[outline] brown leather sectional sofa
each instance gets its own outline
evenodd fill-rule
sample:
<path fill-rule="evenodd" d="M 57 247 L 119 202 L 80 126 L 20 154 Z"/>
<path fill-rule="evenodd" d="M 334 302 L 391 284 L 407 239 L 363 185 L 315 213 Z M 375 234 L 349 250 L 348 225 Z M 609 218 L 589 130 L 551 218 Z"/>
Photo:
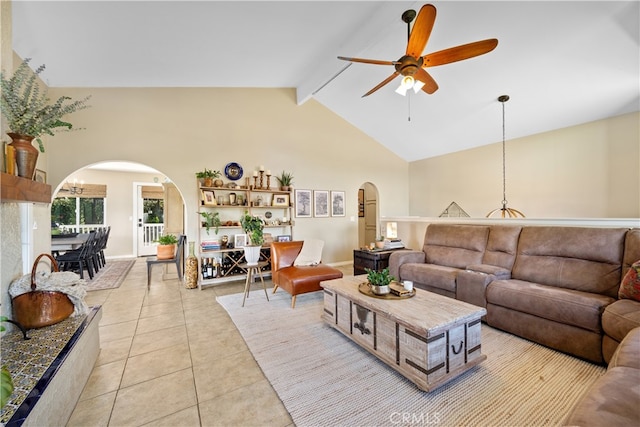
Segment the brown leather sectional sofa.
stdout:
<path fill-rule="evenodd" d="M 640 325 L 640 302 L 633 300 L 617 300 L 618 288 L 622 278 L 632 263 L 640 259 L 640 229 L 545 226 L 430 224 L 425 233 L 425 241 L 421 251 L 399 251 L 392 254 L 389 260 L 390 273 L 401 280 L 412 280 L 417 287 L 487 308 L 486 322 L 490 325 L 566 353 L 597 363 L 608 362 L 619 343 L 630 330 Z"/>
<path fill-rule="evenodd" d="M 600 364 L 609 363 L 608 371 L 579 402 L 567 421 L 569 425 L 638 425 L 640 415 L 640 301 L 618 298 L 618 290 L 622 279 L 632 264 L 640 259 L 640 229 L 551 226 L 431 224 L 427 227 L 422 251 L 397 251 L 389 257 L 389 272 L 400 280 L 412 280 L 416 287 L 485 307 L 487 324 L 560 351 Z"/>

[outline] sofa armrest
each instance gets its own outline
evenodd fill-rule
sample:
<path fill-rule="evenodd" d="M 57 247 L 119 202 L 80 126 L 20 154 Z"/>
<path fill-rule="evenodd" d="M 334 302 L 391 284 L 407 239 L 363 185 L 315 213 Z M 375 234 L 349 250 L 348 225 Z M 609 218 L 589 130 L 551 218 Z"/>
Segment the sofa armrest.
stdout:
<path fill-rule="evenodd" d="M 399 273 L 400 266 L 407 263 L 426 263 L 426 254 L 422 251 L 402 250 L 400 251 L 396 251 L 391 254 L 389 258 L 389 274 L 398 280 L 401 280 Z"/>
<path fill-rule="evenodd" d="M 490 275 L 494 275 L 493 280 L 505 280 L 511 278 L 511 271 L 507 269 L 497 266 L 486 264 L 475 264 L 475 265 L 466 266 L 466 270 L 483 274 Z"/>

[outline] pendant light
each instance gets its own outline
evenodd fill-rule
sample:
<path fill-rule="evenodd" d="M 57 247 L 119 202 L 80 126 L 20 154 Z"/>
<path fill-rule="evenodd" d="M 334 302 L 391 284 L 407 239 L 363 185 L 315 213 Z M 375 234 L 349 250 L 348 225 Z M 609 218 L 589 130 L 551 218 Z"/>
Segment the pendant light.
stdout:
<path fill-rule="evenodd" d="M 495 213 L 500 212 L 502 218 L 509 218 L 526 217 L 523 213 L 516 209 L 507 207 L 506 192 L 506 154 L 505 131 L 505 103 L 510 99 L 508 95 L 502 95 L 498 97 L 498 101 L 502 103 L 502 161 L 503 169 L 502 167 L 503 185 L 503 194 L 502 207 L 493 210 L 486 215 L 486 219 L 490 217 Z"/>

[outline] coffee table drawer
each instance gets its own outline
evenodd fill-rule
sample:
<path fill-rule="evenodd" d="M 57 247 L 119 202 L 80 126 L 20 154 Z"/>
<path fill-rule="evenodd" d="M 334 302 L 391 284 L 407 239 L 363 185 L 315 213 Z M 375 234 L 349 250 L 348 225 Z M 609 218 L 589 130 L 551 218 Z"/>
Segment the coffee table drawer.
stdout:
<path fill-rule="evenodd" d="M 328 290 L 324 290 L 324 297 L 323 318 L 328 322 L 332 324 L 336 323 L 337 308 L 336 301 L 337 294 L 335 292 Z"/>
<path fill-rule="evenodd" d="M 357 342 L 362 346 L 372 350 L 374 349 L 375 328 L 374 317 L 374 313 L 370 310 L 356 303 L 352 302 L 351 307 L 352 323 L 352 339 Z"/>

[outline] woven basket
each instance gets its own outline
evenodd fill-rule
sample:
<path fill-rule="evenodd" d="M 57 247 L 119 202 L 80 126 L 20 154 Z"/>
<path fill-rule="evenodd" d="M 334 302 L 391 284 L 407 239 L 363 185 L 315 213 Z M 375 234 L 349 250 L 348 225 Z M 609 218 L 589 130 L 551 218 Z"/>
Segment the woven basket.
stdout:
<path fill-rule="evenodd" d="M 69 317 L 74 311 L 74 305 L 65 293 L 54 291 L 40 291 L 36 289 L 36 284 L 35 279 L 37 266 L 43 256 L 50 258 L 53 271 L 58 273 L 59 269 L 56 260 L 49 254 L 44 253 L 38 256 L 34 262 L 31 273 L 31 291 L 14 297 L 12 301 L 14 316 L 14 320 L 27 329 L 32 329 L 52 325 L 62 321 Z"/>

